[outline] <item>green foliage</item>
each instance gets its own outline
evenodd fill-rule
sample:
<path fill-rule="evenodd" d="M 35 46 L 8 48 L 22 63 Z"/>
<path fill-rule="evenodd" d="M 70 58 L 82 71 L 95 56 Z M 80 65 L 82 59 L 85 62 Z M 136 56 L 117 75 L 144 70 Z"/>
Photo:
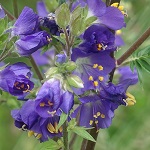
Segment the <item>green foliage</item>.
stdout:
<path fill-rule="evenodd" d="M 67 119 L 68 117 L 68 115 L 64 113 L 62 113 L 60 117 L 60 118 L 57 128 L 58 129 L 62 126 Z"/>
<path fill-rule="evenodd" d="M 40 145 L 42 147 L 38 150 L 57 150 L 61 148 L 62 146 L 60 142 L 55 142 L 54 140 L 50 139 L 48 139 L 50 140 L 43 143 Z"/>
<path fill-rule="evenodd" d="M 133 58 L 131 60 L 130 67 L 132 70 L 133 72 L 135 66 L 136 70 L 137 68 L 138 77 L 140 82 L 142 83 L 143 75 L 142 77 L 143 71 L 149 72 L 147 73 L 150 73 L 150 46 L 147 47 L 141 50 L 136 51 L 133 55 Z"/>
<path fill-rule="evenodd" d="M 83 88 L 84 87 L 83 82 L 78 76 L 72 74 L 70 75 L 69 75 L 66 77 L 68 82 L 70 86 L 72 86 L 76 88 Z"/>
<path fill-rule="evenodd" d="M 49 12 L 54 12 L 59 5 L 58 0 L 46 0 L 44 1 L 46 5 Z"/>
<path fill-rule="evenodd" d="M 70 19 L 70 13 L 69 6 L 65 3 L 63 3 L 60 7 L 59 5 L 59 9 L 58 7 L 55 12 L 56 18 L 56 22 L 61 28 L 65 28 L 69 25 Z"/>
<path fill-rule="evenodd" d="M 0 35 L 1 35 L 6 31 L 8 24 L 8 17 L 7 16 L 4 18 L 0 18 Z"/>

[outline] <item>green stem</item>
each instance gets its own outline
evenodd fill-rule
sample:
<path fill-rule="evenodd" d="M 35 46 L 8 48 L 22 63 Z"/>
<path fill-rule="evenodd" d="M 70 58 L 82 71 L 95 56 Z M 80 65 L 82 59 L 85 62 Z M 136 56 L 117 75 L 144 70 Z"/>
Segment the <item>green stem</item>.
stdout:
<path fill-rule="evenodd" d="M 150 36 L 150 26 L 143 34 L 140 38 L 139 36 L 139 38 L 126 52 L 117 60 L 117 64 L 119 65 L 123 63 L 128 57 L 132 55 L 132 53 L 136 51 L 141 44 Z"/>
<path fill-rule="evenodd" d="M 30 60 L 31 63 L 40 81 L 42 81 L 44 79 L 37 65 L 32 56 L 29 56 Z"/>
<path fill-rule="evenodd" d="M 17 0 L 13 0 L 13 6 L 14 14 L 15 18 L 18 18 L 18 9 Z"/>
<path fill-rule="evenodd" d="M 66 120 L 63 126 L 63 132 L 64 146 L 64 150 L 69 150 L 69 147 L 68 140 L 69 142 L 68 137 L 67 125 L 67 121 Z"/>
<path fill-rule="evenodd" d="M 14 20 L 15 18 L 8 10 L 7 12 L 7 8 L 6 10 L 4 6 L 2 6 L 2 7 L 4 11 L 6 15 L 7 13 L 7 15 L 10 20 Z"/>
<path fill-rule="evenodd" d="M 65 35 L 66 41 L 66 46 L 67 56 L 71 55 L 70 54 L 70 45 L 69 38 L 66 28 L 63 29 Z"/>

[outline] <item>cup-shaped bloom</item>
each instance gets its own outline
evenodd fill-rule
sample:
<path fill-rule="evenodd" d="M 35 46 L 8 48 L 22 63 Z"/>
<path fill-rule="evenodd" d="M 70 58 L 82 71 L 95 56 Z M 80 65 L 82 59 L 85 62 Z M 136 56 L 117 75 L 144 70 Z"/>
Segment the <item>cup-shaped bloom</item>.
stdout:
<path fill-rule="evenodd" d="M 118 107 L 114 104 L 116 103 L 113 103 L 104 99 L 101 99 L 99 96 L 95 95 L 91 95 L 93 96 L 89 96 L 83 97 L 79 99 L 82 103 L 74 112 L 72 115 L 73 118 L 77 116 L 79 113 L 79 125 L 82 126 L 86 127 L 88 128 L 96 125 L 97 129 L 102 128 L 107 128 L 111 125 L 112 121 L 112 119 L 114 116 L 114 110 Z"/>
<path fill-rule="evenodd" d="M 113 30 L 117 30 L 123 28 L 121 27 L 125 27 L 124 19 L 124 15 L 122 13 L 118 8 L 110 6 L 108 8 L 106 5 L 102 0 L 87 0 L 87 4 L 89 9 L 89 15 L 96 16 L 98 18 L 98 22 L 105 25 L 109 28 Z"/>
<path fill-rule="evenodd" d="M 83 47 L 83 48 L 86 53 L 97 53 L 105 50 L 108 51 L 112 51 L 116 50 L 115 41 L 115 37 L 113 33 L 106 27 L 103 25 L 97 24 L 93 24 L 95 25 L 90 26 L 85 32 L 83 36 L 84 42 L 80 45 L 78 46 Z"/>
<path fill-rule="evenodd" d="M 48 33 L 44 31 L 40 31 L 42 32 L 39 32 L 29 35 L 21 37 L 19 40 L 17 40 L 15 44 L 16 44 L 17 51 L 20 55 L 25 56 L 27 56 L 31 54 L 41 48 L 46 45 L 51 41 L 50 37 Z"/>
<path fill-rule="evenodd" d="M 14 25 L 13 32 L 13 34 L 18 35 L 27 35 L 35 33 L 35 32 L 37 29 L 39 24 L 38 21 L 39 16 L 36 14 L 34 12 L 31 8 L 27 7 L 24 7 L 24 8 L 21 13 L 19 17 L 16 21 Z"/>
<path fill-rule="evenodd" d="M 61 64 L 65 63 L 67 60 L 67 58 L 65 54 L 57 54 L 56 57 L 56 63 Z"/>
<path fill-rule="evenodd" d="M 53 78 L 45 82 L 39 91 L 36 98 L 35 103 L 35 108 L 37 112 L 41 117 L 45 118 L 49 117 L 53 117 L 55 114 L 60 115 L 61 111 L 65 112 L 67 115 L 71 109 L 73 105 L 73 94 L 67 91 L 64 91 L 62 88 L 62 86 L 59 80 Z"/>
<path fill-rule="evenodd" d="M 11 113 L 11 114 L 15 121 L 15 126 L 18 128 L 23 130 L 24 131 L 28 131 L 28 136 L 32 136 L 33 135 L 42 142 L 46 141 L 49 139 L 47 138 L 60 137 L 62 136 L 62 132 L 63 128 L 61 126 L 58 130 L 57 126 L 60 118 L 59 116 L 56 116 L 48 118 L 41 118 L 37 113 L 35 110 L 35 100 L 27 100 L 23 105 L 21 109 L 16 110 L 12 110 Z"/>
<path fill-rule="evenodd" d="M 75 48 L 77 49 L 73 49 L 72 57 L 72 61 L 74 61 L 77 65 L 77 67 L 73 74 L 75 74 L 81 78 L 84 83 L 84 88 L 76 89 L 74 87 L 74 92 L 79 95 L 84 93 L 86 91 L 92 89 L 99 89 L 100 84 L 108 79 L 108 75 L 112 70 L 115 66 L 115 61 L 114 59 L 110 57 L 110 53 L 106 51 L 103 51 L 99 53 L 88 54 L 83 51 L 82 52 L 82 49 Z"/>
<path fill-rule="evenodd" d="M 20 62 L 12 65 L 7 66 L 5 69 L 0 72 L 0 88 L 5 91 L 10 93 L 11 94 L 18 97 L 18 99 L 24 99 L 25 96 L 33 89 L 34 85 L 34 83 L 30 81 L 31 74 L 30 67 L 29 67 L 25 64 Z"/>

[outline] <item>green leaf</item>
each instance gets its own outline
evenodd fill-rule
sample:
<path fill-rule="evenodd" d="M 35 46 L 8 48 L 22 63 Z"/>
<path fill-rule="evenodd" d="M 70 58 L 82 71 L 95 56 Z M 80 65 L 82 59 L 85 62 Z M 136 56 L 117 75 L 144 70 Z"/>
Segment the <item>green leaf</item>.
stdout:
<path fill-rule="evenodd" d="M 81 77 L 79 77 L 75 75 L 71 74 L 72 75 L 67 76 L 67 80 L 70 86 L 72 86 L 76 88 L 83 88 L 84 87 L 83 82 L 80 78 Z"/>
<path fill-rule="evenodd" d="M 83 138 L 91 141 L 96 142 L 94 138 L 86 131 L 86 128 L 80 127 L 76 127 L 78 126 L 74 127 L 71 131 L 75 133 Z"/>
<path fill-rule="evenodd" d="M 75 8 L 71 14 L 71 21 L 70 22 L 74 21 L 75 19 L 81 15 L 82 10 L 83 9 L 79 6 Z"/>
<path fill-rule="evenodd" d="M 56 22 L 58 25 L 59 26 L 62 28 L 66 28 L 69 24 L 70 20 L 70 13 L 69 6 L 65 3 L 63 3 L 60 7 L 56 9 L 55 13 L 56 17 Z"/>
<path fill-rule="evenodd" d="M 133 72 L 134 68 L 136 68 L 138 75 L 138 76 L 140 83 L 142 83 L 143 75 L 142 76 L 143 71 L 147 71 L 145 72 L 150 73 L 150 46 L 149 46 L 145 48 L 141 50 L 141 49 L 137 51 L 133 54 L 133 58 L 131 58 L 130 67 Z"/>
<path fill-rule="evenodd" d="M 41 144 L 41 146 L 40 150 L 57 150 L 61 148 L 61 147 L 58 143 L 51 139 L 50 140 L 45 142 Z"/>
<path fill-rule="evenodd" d="M 0 36 L 3 32 L 4 34 L 5 29 L 6 30 L 8 22 L 8 17 L 7 16 L 4 18 L 0 18 Z"/>
<path fill-rule="evenodd" d="M 85 22 L 86 27 L 89 27 L 93 22 L 97 20 L 97 17 L 93 16 L 92 16 L 88 18 Z"/>
<path fill-rule="evenodd" d="M 49 13 L 50 12 L 54 12 L 59 5 L 60 4 L 56 1 L 58 0 L 44 0 L 45 3 L 47 7 Z"/>
<path fill-rule="evenodd" d="M 67 62 L 67 63 L 65 67 L 66 70 L 70 72 L 74 71 L 77 67 L 76 63 L 72 61 L 71 61 Z"/>
<path fill-rule="evenodd" d="M 62 113 L 60 117 L 60 118 L 57 128 L 58 129 L 62 126 L 67 119 L 68 117 L 68 115 L 64 113 Z"/>

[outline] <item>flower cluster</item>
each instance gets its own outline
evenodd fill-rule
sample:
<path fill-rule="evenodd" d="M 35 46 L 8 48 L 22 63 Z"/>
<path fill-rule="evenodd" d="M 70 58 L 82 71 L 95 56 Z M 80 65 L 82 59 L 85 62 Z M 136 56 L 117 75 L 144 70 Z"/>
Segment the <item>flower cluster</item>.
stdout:
<path fill-rule="evenodd" d="M 23 56 L 28 56 L 32 55 L 36 62 L 40 66 L 51 64 L 51 67 L 46 71 L 44 79 L 38 84 L 42 83 L 41 88 L 35 88 L 36 93 L 34 98 L 28 98 L 32 92 L 34 87 L 33 81 L 37 82 L 31 72 L 31 68 L 24 63 L 20 62 L 10 65 L 9 65 L 0 71 L 0 89 L 7 92 L 21 100 L 25 101 L 20 109 L 12 110 L 11 114 L 15 121 L 15 126 L 25 131 L 28 131 L 29 136 L 33 135 L 42 142 L 46 141 L 50 138 L 59 137 L 63 136 L 63 126 L 58 126 L 61 118 L 62 114 L 67 114 L 66 122 L 68 122 L 74 118 L 78 118 L 77 120 L 79 125 L 87 128 L 94 127 L 98 130 L 101 128 L 107 128 L 111 125 L 115 110 L 121 105 L 127 106 L 134 105 L 136 102 L 134 96 L 127 92 L 128 87 L 137 83 L 138 81 L 136 70 L 133 72 L 127 67 L 118 67 L 116 70 L 116 62 L 114 55 L 119 46 L 123 45 L 123 40 L 119 37 L 120 29 L 126 26 L 124 19 L 124 8 L 117 3 L 115 3 L 107 7 L 105 3 L 101 0 L 78 0 L 71 5 L 71 16 L 62 19 L 60 16 L 65 16 L 69 14 L 60 14 L 66 11 L 63 7 L 69 8 L 67 3 L 59 7 L 56 14 L 48 11 L 44 2 L 38 2 L 37 7 L 38 15 L 30 7 L 25 7 L 16 21 L 11 32 L 12 37 L 17 35 L 18 39 L 15 43 L 16 52 Z M 76 11 L 80 8 L 80 10 L 86 9 L 88 7 L 86 18 L 95 17 L 96 19 L 91 24 L 86 26 L 84 31 L 79 36 L 75 36 L 72 32 L 73 18 L 75 23 L 81 17 L 75 15 L 80 14 Z M 120 76 L 118 83 L 114 84 L 111 79 L 115 69 Z M 60 27 L 59 22 L 59 17 L 65 22 L 69 18 L 68 23 L 65 28 Z M 43 47 L 48 45 L 53 50 L 45 52 L 43 55 L 40 54 Z M 78 44 L 74 44 L 77 40 L 82 41 Z M 0 9 L 2 15 L 3 11 Z"/>

